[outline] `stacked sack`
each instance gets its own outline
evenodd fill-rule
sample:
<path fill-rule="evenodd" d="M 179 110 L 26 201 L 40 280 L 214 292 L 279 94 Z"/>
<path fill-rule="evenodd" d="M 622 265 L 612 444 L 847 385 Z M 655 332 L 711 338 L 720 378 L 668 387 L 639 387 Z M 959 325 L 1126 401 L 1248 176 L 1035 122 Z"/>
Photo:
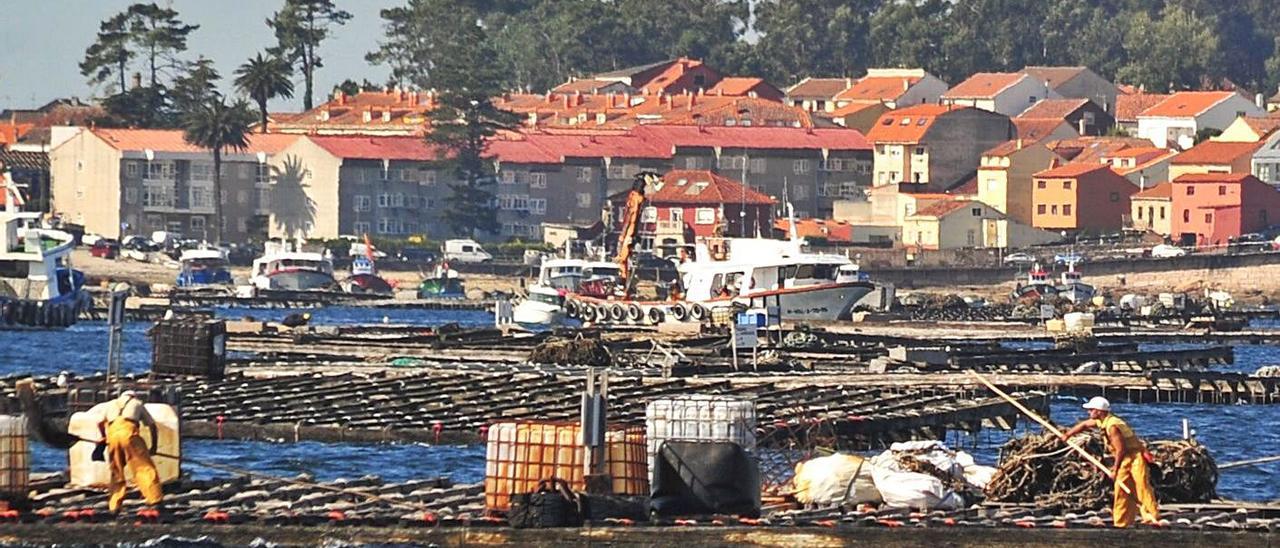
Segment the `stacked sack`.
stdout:
<path fill-rule="evenodd" d="M 797 464 L 794 482 L 797 500 L 806 505 L 860 504 L 864 503 L 915 509 L 955 509 L 977 500 L 995 472 L 993 467 L 977 465 L 972 456 L 962 451 L 953 451 L 937 440 L 894 443 L 889 450 L 869 459 L 847 454 L 837 454 L 808 460 Z"/>

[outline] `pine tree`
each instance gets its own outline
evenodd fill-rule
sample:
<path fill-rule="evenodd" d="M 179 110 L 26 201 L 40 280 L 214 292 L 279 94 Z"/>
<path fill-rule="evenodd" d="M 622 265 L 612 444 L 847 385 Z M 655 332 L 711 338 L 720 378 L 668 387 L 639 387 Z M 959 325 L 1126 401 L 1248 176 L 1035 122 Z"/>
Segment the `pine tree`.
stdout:
<path fill-rule="evenodd" d="M 321 43 L 330 36 L 333 27 L 343 25 L 353 16 L 348 12 L 337 8 L 332 0 L 286 0 L 284 8 L 266 22 L 274 31 L 279 45 L 270 52 L 297 66 L 304 80 L 303 105 L 306 110 L 313 108 L 314 73 L 324 65 L 317 49 Z"/>

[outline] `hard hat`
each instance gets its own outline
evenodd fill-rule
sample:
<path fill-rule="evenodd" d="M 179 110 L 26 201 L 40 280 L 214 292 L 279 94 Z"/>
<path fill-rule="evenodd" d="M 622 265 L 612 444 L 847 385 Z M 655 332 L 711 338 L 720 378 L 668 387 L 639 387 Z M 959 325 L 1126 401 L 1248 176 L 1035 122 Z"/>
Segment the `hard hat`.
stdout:
<path fill-rule="evenodd" d="M 1110 402 L 1106 398 L 1100 397 L 1094 397 L 1084 404 L 1082 407 L 1087 410 L 1096 410 L 1109 412 L 1111 408 Z"/>

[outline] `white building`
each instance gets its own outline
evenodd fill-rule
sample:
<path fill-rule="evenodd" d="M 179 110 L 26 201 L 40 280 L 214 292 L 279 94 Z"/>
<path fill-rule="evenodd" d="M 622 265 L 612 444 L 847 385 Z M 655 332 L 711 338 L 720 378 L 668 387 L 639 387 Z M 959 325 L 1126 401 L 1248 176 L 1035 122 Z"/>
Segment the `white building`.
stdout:
<path fill-rule="evenodd" d="M 1265 114 L 1265 110 L 1238 93 L 1229 91 L 1213 91 L 1209 92 L 1178 92 L 1138 114 L 1138 136 L 1150 140 L 1156 147 L 1163 148 L 1176 147 L 1184 150 L 1194 146 L 1196 137 L 1200 131 L 1208 129 L 1224 130 L 1240 116 L 1259 116 Z"/>

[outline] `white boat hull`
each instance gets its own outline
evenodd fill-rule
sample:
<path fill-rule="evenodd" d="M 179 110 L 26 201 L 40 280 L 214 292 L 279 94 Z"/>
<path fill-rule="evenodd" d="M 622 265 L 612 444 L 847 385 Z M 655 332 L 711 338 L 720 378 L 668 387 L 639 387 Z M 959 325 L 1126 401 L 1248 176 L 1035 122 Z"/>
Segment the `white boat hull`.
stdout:
<path fill-rule="evenodd" d="M 563 307 L 544 303 L 525 300 L 514 307 L 512 320 L 516 323 L 524 325 L 558 325 L 564 323 L 566 319 L 566 314 Z"/>
<path fill-rule="evenodd" d="M 766 291 L 751 295 L 722 300 L 713 300 L 703 304 L 711 307 L 722 306 L 730 302 L 742 303 L 749 307 L 759 307 L 780 306 L 783 321 L 836 321 L 850 318 L 853 307 L 865 296 L 874 290 L 874 285 L 868 282 L 851 282 L 839 284 L 803 287 L 773 291 Z"/>

